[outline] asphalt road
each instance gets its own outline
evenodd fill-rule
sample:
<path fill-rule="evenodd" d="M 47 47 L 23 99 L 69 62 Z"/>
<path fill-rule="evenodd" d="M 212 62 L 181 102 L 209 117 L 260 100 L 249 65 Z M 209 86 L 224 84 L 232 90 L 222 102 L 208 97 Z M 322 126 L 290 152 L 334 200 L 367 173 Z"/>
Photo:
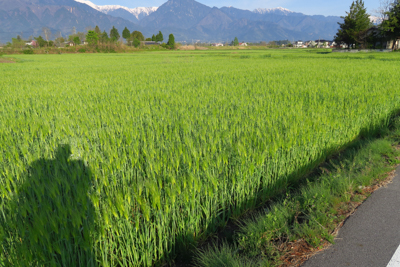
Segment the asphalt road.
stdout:
<path fill-rule="evenodd" d="M 398 167 L 392 183 L 375 191 L 363 204 L 359 206 L 355 213 L 349 217 L 339 232 L 334 245 L 312 257 L 301 266 L 304 267 L 344 267 L 348 266 L 361 267 L 400 267 L 400 167 Z"/>

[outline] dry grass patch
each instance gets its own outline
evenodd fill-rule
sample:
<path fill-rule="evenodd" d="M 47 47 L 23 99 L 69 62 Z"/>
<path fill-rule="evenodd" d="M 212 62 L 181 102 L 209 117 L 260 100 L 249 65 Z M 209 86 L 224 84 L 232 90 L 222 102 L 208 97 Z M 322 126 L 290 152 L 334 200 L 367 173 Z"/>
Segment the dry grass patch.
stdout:
<path fill-rule="evenodd" d="M 0 63 L 16 63 L 14 59 L 10 58 L 0 58 Z"/>
<path fill-rule="evenodd" d="M 195 50 L 195 46 L 191 45 L 186 45 L 185 46 L 181 46 L 180 45 L 179 50 Z"/>

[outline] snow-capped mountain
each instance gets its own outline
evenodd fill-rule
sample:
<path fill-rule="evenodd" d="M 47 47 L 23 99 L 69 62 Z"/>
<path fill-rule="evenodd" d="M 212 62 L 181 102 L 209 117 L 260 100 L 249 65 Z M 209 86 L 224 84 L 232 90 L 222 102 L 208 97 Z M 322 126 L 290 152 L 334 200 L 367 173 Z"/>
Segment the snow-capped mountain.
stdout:
<path fill-rule="evenodd" d="M 375 16 L 371 16 L 369 17 L 371 22 L 376 25 L 381 23 L 382 22 L 382 18 L 380 17 Z"/>
<path fill-rule="evenodd" d="M 149 15 L 154 12 L 159 8 L 157 7 L 146 7 L 128 8 L 123 6 L 117 5 L 102 5 L 104 6 L 97 5 L 87 0 L 74 0 L 77 2 L 85 4 L 105 14 L 122 17 L 125 18 L 116 12 L 121 13 L 121 11 L 126 11 L 133 15 L 137 20 L 139 20 Z M 132 19 L 126 18 L 127 19 L 131 20 Z M 137 22 L 136 20 L 132 22 Z"/>
<path fill-rule="evenodd" d="M 226 41 L 231 40 L 235 37 L 245 41 L 298 40 L 321 39 L 332 39 L 338 28 L 337 22 L 343 21 L 340 17 L 330 16 L 326 17 L 317 15 L 311 16 L 291 11 L 284 8 L 260 8 L 252 11 L 229 7 L 210 7 L 193 0 L 168 0 L 159 7 L 147 7 L 129 8 L 118 5 L 97 5 L 89 0 L 0 0 L 0 42 L 7 42 L 17 34 L 39 36 L 43 27 L 48 27 L 53 33 L 60 32 L 67 37 L 73 28 L 83 33 L 88 26 L 93 27 L 97 25 L 101 30 L 107 32 L 114 26 L 121 32 L 125 27 L 132 31 L 141 31 L 147 38 L 160 31 L 166 34 L 173 33 L 177 40 L 184 41 L 194 40 L 211 41 Z"/>
<path fill-rule="evenodd" d="M 294 13 L 296 12 L 291 11 L 288 9 L 282 7 L 279 7 L 275 8 L 258 8 L 253 10 L 253 13 L 261 14 L 274 13 L 289 14 Z"/>

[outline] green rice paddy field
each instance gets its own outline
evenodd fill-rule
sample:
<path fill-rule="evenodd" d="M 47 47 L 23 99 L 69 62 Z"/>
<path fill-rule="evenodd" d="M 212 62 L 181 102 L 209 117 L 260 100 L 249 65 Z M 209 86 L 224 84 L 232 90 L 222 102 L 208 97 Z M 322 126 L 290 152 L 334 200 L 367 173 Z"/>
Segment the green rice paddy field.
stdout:
<path fill-rule="evenodd" d="M 400 111 L 400 53 L 325 53 L 320 50 L 231 51 L 202 51 L 112 54 L 15 55 L 17 63 L 0 65 L 0 266 L 150 266 L 169 262 L 226 224 L 228 218 L 235 218 L 277 194 L 296 180 L 301 178 L 327 158 L 361 136 L 373 134 L 379 128 L 389 123 L 391 117 Z"/>

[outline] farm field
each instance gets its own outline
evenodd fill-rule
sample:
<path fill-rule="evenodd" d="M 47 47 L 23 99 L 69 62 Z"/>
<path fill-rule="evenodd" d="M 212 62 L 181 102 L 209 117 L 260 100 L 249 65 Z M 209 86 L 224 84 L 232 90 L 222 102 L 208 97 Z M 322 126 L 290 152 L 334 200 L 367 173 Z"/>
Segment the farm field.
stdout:
<path fill-rule="evenodd" d="M 388 124 L 391 117 L 400 111 L 399 75 L 400 53 L 369 53 L 345 54 L 311 50 L 267 51 L 200 51 L 121 54 L 15 55 L 16 64 L 0 64 L 0 260 L 0 265 L 33 266 L 150 266 L 169 262 L 226 224 L 228 218 L 237 217 L 278 193 L 292 182 L 301 178 L 325 159 L 361 136 L 372 134 L 379 128 Z"/>

